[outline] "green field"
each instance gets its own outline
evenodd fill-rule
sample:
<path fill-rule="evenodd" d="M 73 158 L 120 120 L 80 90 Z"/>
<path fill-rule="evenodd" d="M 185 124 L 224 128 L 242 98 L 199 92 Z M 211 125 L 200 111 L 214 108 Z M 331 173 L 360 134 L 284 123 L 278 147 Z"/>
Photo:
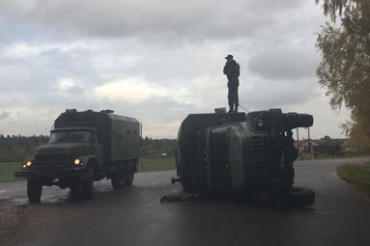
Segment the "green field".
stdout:
<path fill-rule="evenodd" d="M 337 169 L 338 176 L 342 179 L 352 184 L 369 195 L 370 197 L 370 163 L 367 163 L 363 164 L 348 164 L 341 166 Z"/>
<path fill-rule="evenodd" d="M 142 162 L 141 158 L 139 161 L 138 168 L 138 172 L 145 172 L 158 171 L 169 170 L 173 170 L 176 168 L 175 165 L 175 158 L 173 157 L 164 157 L 162 158 L 144 158 Z"/>
<path fill-rule="evenodd" d="M 13 177 L 14 172 L 20 170 L 20 163 L 18 162 L 12 162 L 8 163 L 0 163 L 0 182 L 7 182 L 24 180 L 25 179 L 15 178 Z"/>
<path fill-rule="evenodd" d="M 175 169 L 175 158 L 173 157 L 165 157 L 161 158 L 144 158 L 143 161 L 140 159 L 138 167 L 138 172 L 149 172 L 156 171 L 171 170 Z M 13 173 L 14 175 L 14 172 L 19 170 L 20 166 L 20 163 L 14 162 L 10 163 L 0 163 L 0 182 L 8 182 L 24 180 L 25 179 L 14 178 Z"/>

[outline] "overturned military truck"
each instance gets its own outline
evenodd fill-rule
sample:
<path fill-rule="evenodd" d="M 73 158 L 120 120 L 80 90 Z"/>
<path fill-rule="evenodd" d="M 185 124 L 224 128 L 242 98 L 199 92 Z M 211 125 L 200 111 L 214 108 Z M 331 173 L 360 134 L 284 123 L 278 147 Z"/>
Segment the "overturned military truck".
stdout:
<path fill-rule="evenodd" d="M 70 188 L 72 196 L 78 198 L 91 198 L 93 191 L 93 182 L 105 178 L 110 179 L 114 189 L 119 189 L 124 186 L 130 186 L 133 182 L 140 154 L 140 124 L 136 119 L 128 117 L 116 115 L 110 110 L 106 110 L 99 112 L 90 110 L 79 112 L 75 109 L 71 109 L 61 114 L 54 122 L 54 128 L 51 132 L 48 144 L 38 147 L 33 158 L 26 160 L 22 164 L 21 171 L 15 172 L 15 176 L 28 178 L 27 185 L 27 194 L 30 202 L 39 202 L 42 194 L 42 187 L 56 185 L 63 189 Z"/>
<path fill-rule="evenodd" d="M 172 183 L 180 181 L 185 191 L 193 195 L 201 196 L 218 195 L 244 197 L 260 203 L 266 203 L 279 205 L 304 206 L 312 205 L 315 200 L 314 191 L 293 186 L 294 176 L 293 162 L 297 159 L 297 149 L 293 146 L 292 129 L 299 127 L 309 127 L 313 125 L 313 117 L 307 114 L 287 113 L 282 113 L 281 109 L 270 109 L 270 110 L 245 113 L 190 114 L 181 124 L 178 135 L 177 161 L 177 177 L 172 178 Z"/>

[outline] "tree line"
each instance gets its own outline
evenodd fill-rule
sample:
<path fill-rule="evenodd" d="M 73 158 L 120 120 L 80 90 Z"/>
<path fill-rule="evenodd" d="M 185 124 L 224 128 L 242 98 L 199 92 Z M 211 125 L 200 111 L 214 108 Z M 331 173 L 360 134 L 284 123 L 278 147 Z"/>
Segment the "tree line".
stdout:
<path fill-rule="evenodd" d="M 9 135 L 5 136 L 0 134 L 0 162 L 13 162 L 22 161 L 26 159 L 33 156 L 36 148 L 41 145 L 48 143 L 49 137 L 41 135 L 37 136 L 33 136 Z M 174 155 L 175 150 L 177 142 L 177 139 L 154 139 L 146 137 L 142 139 L 142 152 L 144 156 L 149 156 L 153 157 L 158 156 L 162 156 L 164 153 L 169 156 Z"/>
<path fill-rule="evenodd" d="M 177 143 L 177 139 L 154 139 L 146 137 L 142 140 L 142 150 L 143 156 L 160 156 L 163 154 L 165 154 L 169 156 L 174 156 Z"/>
<path fill-rule="evenodd" d="M 6 162 L 21 161 L 32 155 L 37 147 L 48 142 L 48 137 L 40 135 L 40 136 L 27 136 L 14 135 L 10 136 L 10 135 L 5 136 L 0 134 L 0 162 Z"/>

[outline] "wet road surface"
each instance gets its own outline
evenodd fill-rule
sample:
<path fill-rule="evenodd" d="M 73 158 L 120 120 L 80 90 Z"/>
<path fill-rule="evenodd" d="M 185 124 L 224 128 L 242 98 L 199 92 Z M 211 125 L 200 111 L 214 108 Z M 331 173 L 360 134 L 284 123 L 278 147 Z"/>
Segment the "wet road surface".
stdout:
<path fill-rule="evenodd" d="M 292 209 L 287 211 L 257 207 L 250 205 L 231 201 L 211 200 L 178 202 L 162 204 L 159 200 L 161 196 L 179 188 L 170 184 L 170 178 L 175 175 L 174 171 L 146 173 L 140 173 L 135 176 L 134 186 L 117 191 L 112 189 L 109 181 L 94 182 L 95 190 L 94 199 L 86 201 L 70 201 L 68 189 L 62 190 L 56 187 L 45 187 L 41 204 L 35 205 L 28 204 L 26 193 L 26 182 L 0 183 L 0 245 L 152 245 L 322 245 L 370 245 L 370 199 L 347 184 L 339 180 L 335 173 L 335 167 L 345 163 L 362 162 L 370 158 L 354 158 L 356 159 L 301 161 L 296 161 L 296 176 L 295 185 L 313 189 L 316 194 L 316 203 L 309 208 Z"/>

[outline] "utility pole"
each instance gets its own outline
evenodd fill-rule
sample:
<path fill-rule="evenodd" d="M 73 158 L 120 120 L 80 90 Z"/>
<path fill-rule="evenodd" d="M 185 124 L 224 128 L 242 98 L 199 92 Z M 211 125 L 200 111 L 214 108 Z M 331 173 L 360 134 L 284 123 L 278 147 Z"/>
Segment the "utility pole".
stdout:
<path fill-rule="evenodd" d="M 313 149 L 310 136 L 310 129 L 308 126 L 307 130 L 308 128 L 308 139 L 309 143 L 308 141 L 310 154 L 312 161 L 314 159 L 313 150 Z"/>
<path fill-rule="evenodd" d="M 296 128 L 297 142 L 297 146 L 298 156 L 300 156 L 302 160 L 302 158 L 303 158 L 301 153 L 300 152 L 300 147 L 299 136 L 299 132 L 298 128 Z"/>
<path fill-rule="evenodd" d="M 299 142 L 299 130 L 300 129 L 296 128 L 297 142 Z"/>
<path fill-rule="evenodd" d="M 144 163 L 143 152 L 143 144 L 144 140 L 142 135 L 143 131 L 143 126 L 141 122 L 140 123 L 140 147 L 141 163 L 142 167 L 144 167 Z"/>

